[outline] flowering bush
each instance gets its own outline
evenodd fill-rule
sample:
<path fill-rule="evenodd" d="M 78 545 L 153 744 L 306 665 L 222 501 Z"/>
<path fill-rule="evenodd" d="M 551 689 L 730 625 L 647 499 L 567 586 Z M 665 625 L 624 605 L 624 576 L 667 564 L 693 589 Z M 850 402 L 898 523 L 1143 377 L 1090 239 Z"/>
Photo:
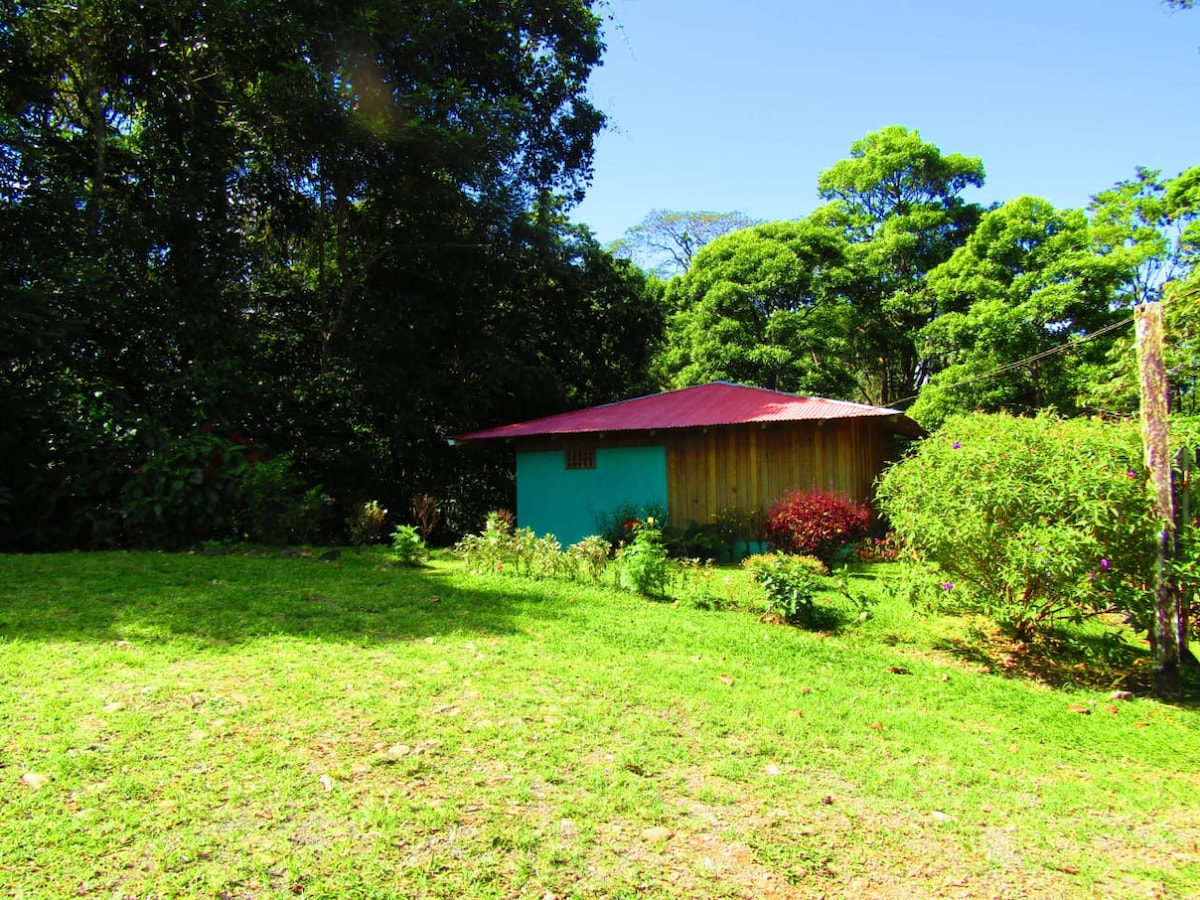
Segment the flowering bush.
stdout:
<path fill-rule="evenodd" d="M 666 524 L 666 510 L 663 504 L 656 502 L 648 502 L 638 505 L 625 500 L 610 510 L 596 515 L 596 534 L 608 541 L 615 547 L 631 542 L 635 527 L 651 519 L 662 529 Z"/>
<path fill-rule="evenodd" d="M 815 557 L 827 566 L 831 565 L 837 552 L 864 537 L 869 527 L 869 511 L 867 507 L 835 492 L 815 488 L 807 490 L 792 490 L 773 504 L 766 517 L 765 534 L 775 547 L 788 553 Z"/>
<path fill-rule="evenodd" d="M 1028 638 L 1043 624 L 1065 616 L 1074 618 L 1112 610 L 1124 612 L 1139 628 L 1149 626 L 1150 598 L 1146 583 L 1151 580 L 1155 546 L 1137 424 L 1059 419 L 1048 414 L 1029 419 L 989 413 L 953 418 L 908 456 L 885 472 L 876 491 L 881 508 L 897 535 L 924 559 L 937 564 L 946 600 L 984 612 Z"/>

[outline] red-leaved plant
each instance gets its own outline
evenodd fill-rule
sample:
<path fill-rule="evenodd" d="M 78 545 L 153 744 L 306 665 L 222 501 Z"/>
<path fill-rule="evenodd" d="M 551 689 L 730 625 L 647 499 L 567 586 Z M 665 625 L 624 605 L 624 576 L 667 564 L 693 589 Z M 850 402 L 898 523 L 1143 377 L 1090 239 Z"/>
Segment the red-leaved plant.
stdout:
<path fill-rule="evenodd" d="M 766 517 L 765 529 L 766 537 L 778 549 L 789 553 L 813 556 L 829 566 L 838 551 L 858 541 L 866 535 L 869 527 L 869 511 L 866 506 L 836 492 L 813 488 L 805 490 L 791 490 L 773 504 Z"/>

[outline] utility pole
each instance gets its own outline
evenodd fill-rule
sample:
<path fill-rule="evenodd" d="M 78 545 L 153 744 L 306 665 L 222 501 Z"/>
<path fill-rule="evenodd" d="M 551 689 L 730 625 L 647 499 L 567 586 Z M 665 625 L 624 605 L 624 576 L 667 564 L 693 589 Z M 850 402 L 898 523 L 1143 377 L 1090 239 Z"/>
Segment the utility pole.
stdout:
<path fill-rule="evenodd" d="M 1170 571 L 1170 564 L 1176 552 L 1176 530 L 1168 429 L 1167 381 L 1163 356 L 1163 317 L 1161 303 L 1147 303 L 1135 308 L 1135 326 L 1140 383 L 1141 423 L 1145 462 L 1149 471 L 1154 503 L 1154 514 L 1158 524 L 1158 551 L 1154 571 L 1155 611 L 1154 641 L 1155 649 L 1154 691 L 1158 697 L 1175 697 L 1181 692 L 1181 656 L 1178 590 Z"/>

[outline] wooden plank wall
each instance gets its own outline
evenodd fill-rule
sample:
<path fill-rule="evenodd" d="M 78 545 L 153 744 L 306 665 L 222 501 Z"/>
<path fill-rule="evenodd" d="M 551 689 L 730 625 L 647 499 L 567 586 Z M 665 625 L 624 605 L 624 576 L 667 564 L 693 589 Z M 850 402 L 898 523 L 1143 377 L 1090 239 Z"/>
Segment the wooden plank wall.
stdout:
<path fill-rule="evenodd" d="M 679 432 L 667 436 L 668 520 L 678 527 L 712 522 L 722 510 L 764 511 L 790 488 L 822 487 L 832 489 L 869 504 L 873 496 L 873 483 L 891 453 L 893 442 L 890 431 L 869 419 L 741 426 Z"/>

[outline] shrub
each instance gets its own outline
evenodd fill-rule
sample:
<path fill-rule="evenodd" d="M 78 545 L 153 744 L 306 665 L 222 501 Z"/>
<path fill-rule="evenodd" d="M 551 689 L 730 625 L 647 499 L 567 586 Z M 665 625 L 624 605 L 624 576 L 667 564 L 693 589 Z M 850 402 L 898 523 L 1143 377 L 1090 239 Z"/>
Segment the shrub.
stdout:
<path fill-rule="evenodd" d="M 503 571 L 506 561 L 511 561 L 514 555 L 512 544 L 515 521 L 511 513 L 506 510 L 495 510 L 487 515 L 483 533 L 476 535 L 467 535 L 455 547 L 456 552 L 460 554 L 470 570 L 474 572 L 491 571 Z"/>
<path fill-rule="evenodd" d="M 260 460 L 244 468 L 241 485 L 242 505 L 238 518 L 239 530 L 252 541 L 275 545 L 311 541 L 319 529 L 321 519 L 328 504 L 328 498 L 320 486 L 309 488 L 295 471 L 292 459 L 284 454 L 268 460 Z"/>
<path fill-rule="evenodd" d="M 899 538 L 940 569 L 941 595 L 951 604 L 981 611 L 1028 639 L 1041 626 L 1065 617 L 1074 619 L 1107 611 L 1123 611 L 1139 628 L 1149 627 L 1150 598 L 1146 587 L 1153 571 L 1154 529 L 1150 521 L 1145 468 L 1136 424 L 1062 419 L 1046 414 L 1030 419 L 1001 414 L 980 414 L 953 418 L 882 476 L 877 492 L 881 508 Z"/>
<path fill-rule="evenodd" d="M 516 529 L 512 514 L 505 510 L 498 510 L 489 514 L 483 532 L 478 535 L 468 535 L 455 545 L 455 549 L 473 573 L 491 572 L 520 575 L 524 577 L 575 577 L 575 566 L 572 556 L 562 551 L 561 544 L 553 534 L 538 537 L 531 528 Z"/>
<path fill-rule="evenodd" d="M 539 538 L 534 537 L 531 544 L 530 563 L 530 570 L 540 576 L 556 578 L 569 577 L 567 558 L 562 551 L 562 545 L 553 534 L 546 534 Z M 533 530 L 529 529 L 529 534 L 533 536 Z"/>
<path fill-rule="evenodd" d="M 417 529 L 423 542 L 428 543 L 434 531 L 440 522 L 442 514 L 440 502 L 433 495 L 425 494 L 411 498 L 410 509 Z"/>
<path fill-rule="evenodd" d="M 627 500 L 605 513 L 596 514 L 596 534 L 607 540 L 615 547 L 632 540 L 634 525 L 653 519 L 661 529 L 666 526 L 666 509 L 661 503 L 649 502 L 638 506 Z"/>
<path fill-rule="evenodd" d="M 392 549 L 397 562 L 402 565 L 411 566 L 417 566 L 426 559 L 428 554 L 424 541 L 417 527 L 410 525 L 398 525 L 392 533 Z"/>
<path fill-rule="evenodd" d="M 122 492 L 122 517 L 129 536 L 136 543 L 153 547 L 176 548 L 207 539 L 225 539 L 235 536 L 234 517 L 241 496 L 242 474 L 247 464 L 244 446 L 206 430 L 199 434 L 170 440 L 151 454 L 133 473 Z"/>
<path fill-rule="evenodd" d="M 378 542 L 382 534 L 388 511 L 375 500 L 370 500 L 357 505 L 352 514 L 347 520 L 347 525 L 351 542 L 359 550 L 366 545 Z"/>
<path fill-rule="evenodd" d="M 766 614 L 809 629 L 822 629 L 836 623 L 831 611 L 821 609 L 814 604 L 814 598 L 822 586 L 821 577 L 828 574 L 827 566 L 815 557 L 770 553 L 750 556 L 741 564 L 764 590 L 766 602 Z"/>
<path fill-rule="evenodd" d="M 653 517 L 648 517 L 645 521 L 632 523 L 630 541 L 618 551 L 619 579 L 621 587 L 647 596 L 660 597 L 665 594 L 667 574 L 667 554 L 663 543 L 662 532 Z"/>
<path fill-rule="evenodd" d="M 612 550 L 612 544 L 599 535 L 591 535 L 570 546 L 567 551 L 568 557 L 574 561 L 575 570 L 593 584 L 599 584 L 606 570 Z"/>
<path fill-rule="evenodd" d="M 806 490 L 793 490 L 774 503 L 767 515 L 765 526 L 766 537 L 780 550 L 797 555 L 813 556 L 829 567 L 838 552 L 865 536 L 869 526 L 870 515 L 867 507 L 835 492 L 815 488 Z"/>

